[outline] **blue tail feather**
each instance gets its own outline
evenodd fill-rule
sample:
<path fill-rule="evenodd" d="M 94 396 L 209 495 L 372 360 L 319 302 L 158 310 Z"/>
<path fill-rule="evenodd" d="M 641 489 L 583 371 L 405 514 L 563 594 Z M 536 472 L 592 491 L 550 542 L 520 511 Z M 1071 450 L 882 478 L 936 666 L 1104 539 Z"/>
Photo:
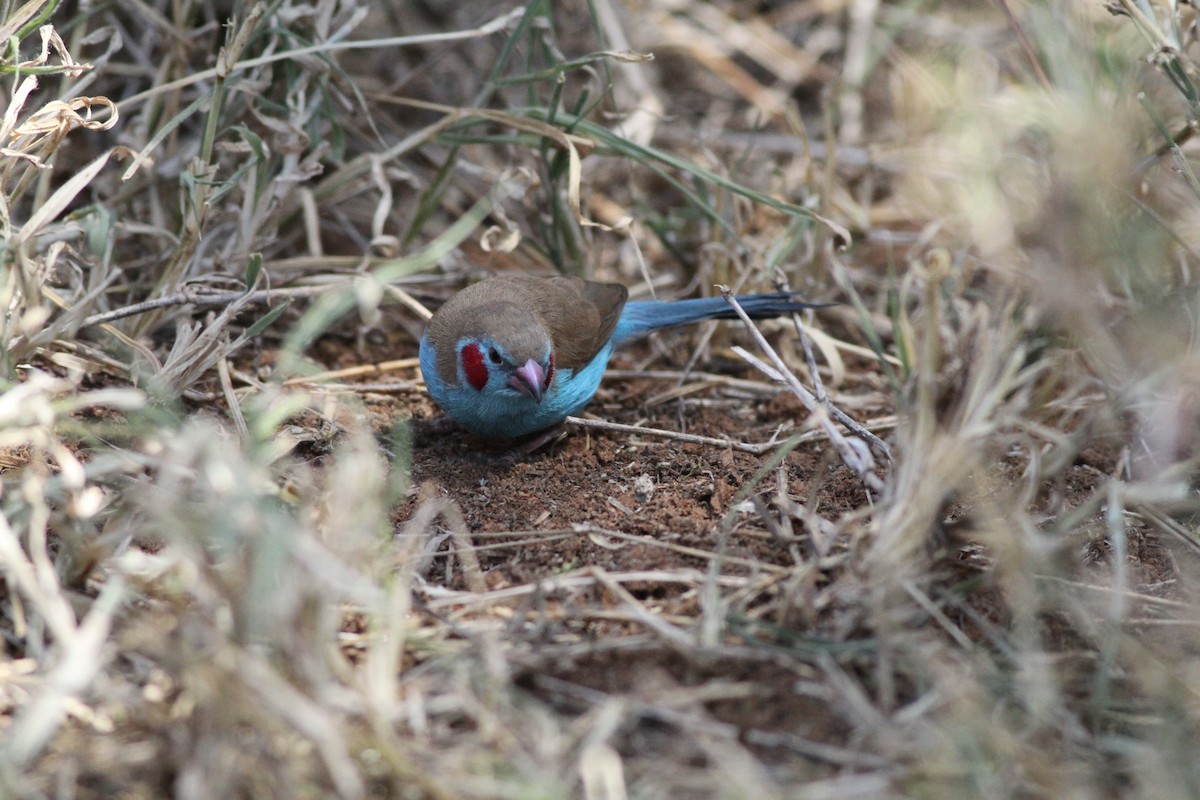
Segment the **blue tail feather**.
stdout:
<path fill-rule="evenodd" d="M 619 345 L 659 329 L 711 319 L 735 319 L 737 315 L 733 308 L 722 298 L 698 298 L 674 301 L 631 301 L 626 304 L 613 334 L 614 342 Z M 799 301 L 795 293 L 775 292 L 738 296 L 737 301 L 752 319 L 767 319 L 822 305 Z"/>

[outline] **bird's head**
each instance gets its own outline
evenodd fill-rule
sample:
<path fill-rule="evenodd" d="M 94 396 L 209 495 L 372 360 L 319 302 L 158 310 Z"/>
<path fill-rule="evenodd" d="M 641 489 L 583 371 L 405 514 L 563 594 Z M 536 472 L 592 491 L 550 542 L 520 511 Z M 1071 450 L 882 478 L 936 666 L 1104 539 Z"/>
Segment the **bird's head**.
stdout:
<path fill-rule="evenodd" d="M 525 335 L 507 338 L 494 334 L 465 337 L 457 344 L 459 379 L 481 393 L 518 394 L 527 396 L 537 403 L 541 402 L 554 377 L 554 357 L 549 337 L 543 333 L 539 336 Z"/>

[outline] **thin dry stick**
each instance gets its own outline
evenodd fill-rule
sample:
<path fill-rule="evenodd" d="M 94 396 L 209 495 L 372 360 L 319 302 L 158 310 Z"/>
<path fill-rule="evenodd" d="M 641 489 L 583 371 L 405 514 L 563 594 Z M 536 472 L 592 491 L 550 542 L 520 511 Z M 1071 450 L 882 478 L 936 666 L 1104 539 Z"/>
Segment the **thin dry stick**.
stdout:
<path fill-rule="evenodd" d="M 1038 81 L 1044 90 L 1048 92 L 1052 90 L 1053 86 L 1041 63 L 1036 50 L 1030 41 L 1023 27 L 1012 10 L 1007 0 L 996 0 L 996 4 L 1000 7 L 1010 28 L 1015 35 Z"/>
<path fill-rule="evenodd" d="M 823 405 L 836 420 L 875 447 L 891 461 L 890 451 L 884 442 L 832 403 L 825 389 L 818 370 L 810 336 L 802 323 L 798 313 L 793 313 L 792 318 L 795 329 L 801 342 L 809 372 L 813 380 L 816 399 Z M 776 286 L 781 291 L 791 291 L 782 275 Z"/>
<path fill-rule="evenodd" d="M 961 628 L 954 624 L 923 590 L 917 586 L 910 580 L 905 580 L 900 584 L 913 600 L 932 617 L 945 632 L 965 651 L 970 651 L 974 645 L 970 638 L 965 634 Z"/>
<path fill-rule="evenodd" d="M 373 394 L 390 394 L 410 392 L 423 388 L 423 383 L 416 379 L 386 383 L 333 383 L 309 384 L 302 382 L 303 386 L 314 394 L 323 394 L 353 393 L 358 395 Z"/>
<path fill-rule="evenodd" d="M 517 600 L 538 592 L 548 594 L 558 591 L 579 591 L 601 584 L 597 577 L 585 569 L 569 574 L 546 578 L 537 582 L 495 590 L 482 594 L 466 591 L 440 590 L 430 587 L 425 590 L 429 597 L 424 606 L 431 610 L 449 608 L 468 609 L 480 609 Z M 648 570 L 622 573 L 606 573 L 608 581 L 617 583 L 662 584 L 681 584 L 691 587 L 697 586 L 704 577 L 696 570 Z M 750 580 L 740 576 L 722 576 L 718 579 L 722 586 L 737 589 L 746 585 Z"/>
<path fill-rule="evenodd" d="M 686 374 L 693 380 L 703 382 L 707 386 L 717 386 L 757 393 L 775 393 L 779 390 L 769 382 L 750 380 L 700 371 L 691 371 Z M 605 378 L 661 380 L 678 382 L 682 374 L 680 370 L 638 370 L 608 369 L 605 373 Z"/>
<path fill-rule="evenodd" d="M 646 408 L 653 408 L 671 401 L 680 400 L 705 391 L 713 386 L 712 382 L 702 381 L 694 381 L 677 385 L 669 390 L 653 395 L 645 399 L 641 405 Z M 774 388 L 764 384 L 763 388 Z M 720 400 L 713 400 L 714 403 L 720 403 Z M 739 403 L 743 401 L 724 401 Z"/>
<path fill-rule="evenodd" d="M 713 437 L 684 433 L 662 429 L 643 427 L 600 420 L 594 420 L 568 416 L 564 422 L 580 427 L 600 429 L 626 433 L 636 433 L 688 443 L 724 447 L 757 455 L 761 455 L 779 446 L 782 442 L 773 440 L 763 443 L 740 442 Z"/>
<path fill-rule="evenodd" d="M 282 385 L 287 386 L 302 384 L 314 384 L 332 380 L 357 377 L 364 375 L 376 375 L 393 371 L 407 369 L 419 366 L 419 358 L 411 357 L 370 364 L 362 364 L 340 369 L 326 371 L 312 375 L 286 379 Z"/>
<path fill-rule="evenodd" d="M 1152 522 L 1192 551 L 1194 555 L 1200 554 L 1200 544 L 1184 526 L 1158 510 L 1144 504 L 1138 504 L 1137 509 L 1145 518 Z"/>
<path fill-rule="evenodd" d="M 640 602 L 612 576 L 600 567 L 591 566 L 584 571 L 590 574 L 611 593 L 624 603 L 635 619 L 673 644 L 691 649 L 696 643 L 693 636 L 650 611 Z"/>
<path fill-rule="evenodd" d="M 386 293 L 396 298 L 403 305 L 419 317 L 423 322 L 427 322 L 431 319 L 432 313 L 422 304 L 414 298 L 406 291 L 399 287 L 394 285 L 386 285 L 384 289 Z"/>
<path fill-rule="evenodd" d="M 565 422 L 581 427 L 624 433 L 640 433 L 655 437 L 697 444 L 725 447 L 759 456 L 790 442 L 805 443 L 829 437 L 825 430 L 814 430 L 784 439 L 773 437 L 770 441 L 759 443 L 741 442 L 673 431 L 577 417 L 566 417 Z M 894 415 L 872 420 L 864 430 L 890 430 L 896 426 L 898 420 Z M 733 349 L 761 370 L 771 375 L 776 371 L 740 348 Z M 361 385 L 355 384 L 346 388 L 358 391 L 366 391 Z"/>
<path fill-rule="evenodd" d="M 775 372 L 813 415 L 817 424 L 825 431 L 844 463 L 854 471 L 868 488 L 880 492 L 883 488 L 883 483 L 873 471 L 874 462 L 869 449 L 861 438 L 844 436 L 831 421 L 826 407 L 817 401 L 816 397 L 800 383 L 755 325 L 727 286 L 717 285 L 719 290 L 741 319 L 759 346 L 771 359 L 775 366 Z M 756 359 L 750 363 L 762 364 Z"/>
<path fill-rule="evenodd" d="M 145 313 L 160 308 L 189 304 L 201 307 L 217 307 L 241 300 L 245 305 L 266 304 L 282 298 L 307 297 L 351 287 L 350 281 L 343 284 L 258 290 L 248 293 L 243 291 L 201 292 L 186 289 L 175 294 L 88 316 L 80 325 L 81 329 L 112 322 L 116 320 Z"/>
<path fill-rule="evenodd" d="M 842 78 L 844 88 L 839 105 L 839 114 L 841 121 L 839 141 L 849 144 L 857 144 L 862 141 L 864 133 L 864 91 L 867 78 L 874 63 L 873 51 L 879 0 L 854 0 L 850 4 L 848 30 Z"/>
<path fill-rule="evenodd" d="M 474 29 L 432 34 L 425 34 L 379 39 L 326 42 L 244 60 L 226 68 L 230 73 L 246 71 L 255 67 L 288 60 L 296 61 L 307 55 L 322 54 L 355 49 L 393 49 L 405 46 L 453 41 L 485 37 L 502 30 L 523 13 L 523 9 L 519 7 L 503 14 Z M 152 97 L 213 79 L 217 74 L 217 67 L 190 74 L 177 80 L 157 86 L 124 99 L 117 105 L 122 112 Z"/>
<path fill-rule="evenodd" d="M 785 574 L 789 572 L 790 568 L 768 563 L 752 558 L 745 558 L 726 554 L 722 555 L 712 551 L 666 541 L 657 538 L 608 529 L 580 526 L 579 532 L 600 535 L 608 538 L 622 540 L 711 561 L 718 559 L 724 563 L 756 570 L 760 572 Z"/>
<path fill-rule="evenodd" d="M 439 549 L 430 556 L 431 560 L 446 557 L 460 558 L 465 548 L 477 555 L 519 549 L 528 544 L 529 540 L 513 541 L 505 541 L 488 544 L 476 544 L 473 540 L 477 538 L 477 534 L 471 533 L 471 541 L 464 544 L 453 536 L 451 538 L 454 544 L 447 548 Z M 566 539 L 576 535 L 574 530 L 538 538 L 536 542 L 542 544 Z"/>
<path fill-rule="evenodd" d="M 222 357 L 217 363 L 219 382 L 231 417 L 234 423 L 240 441 L 248 441 L 249 435 L 247 424 L 232 383 L 231 368 L 228 359 Z"/>
<path fill-rule="evenodd" d="M 478 594 L 485 594 L 488 588 L 471 534 L 458 504 L 450 499 L 441 499 L 440 504 L 440 512 L 450 533 L 469 591 Z"/>
<path fill-rule="evenodd" d="M 1130 600 L 1135 600 L 1150 605 L 1187 611 L 1195 608 L 1192 603 L 1168 599 L 1116 587 L 1088 583 L 1067 579 L 1052 575 L 1034 574 L 1035 579 L 1046 582 L 1050 582 L 1098 593 L 1113 595 L 1119 595 Z"/>

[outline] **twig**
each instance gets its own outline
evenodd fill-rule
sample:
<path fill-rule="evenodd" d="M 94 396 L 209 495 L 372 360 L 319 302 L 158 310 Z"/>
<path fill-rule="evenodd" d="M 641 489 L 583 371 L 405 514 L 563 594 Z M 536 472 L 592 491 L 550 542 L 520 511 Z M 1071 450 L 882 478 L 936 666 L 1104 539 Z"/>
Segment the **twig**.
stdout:
<path fill-rule="evenodd" d="M 1139 504 L 1138 511 L 1145 517 L 1192 551 L 1193 556 L 1200 555 L 1200 543 L 1188 531 L 1185 527 L 1167 515 L 1148 505 Z"/>
<path fill-rule="evenodd" d="M 469 590 L 476 594 L 485 594 L 488 589 L 476 548 L 472 540 L 472 536 L 458 504 L 453 500 L 439 498 L 440 512 L 446 523 L 447 530 L 450 534 Z"/>
<path fill-rule="evenodd" d="M 424 322 L 428 322 L 432 316 L 432 312 L 403 289 L 395 285 L 390 284 L 385 286 L 385 292 L 395 298 L 403 305 L 414 313 Z"/>
<path fill-rule="evenodd" d="M 699 371 L 689 371 L 685 376 L 698 381 L 703 381 L 712 385 L 746 389 L 750 391 L 760 391 L 766 388 L 771 388 L 770 384 L 766 382 L 733 377 L 719 374 Z M 683 373 L 678 370 L 644 370 L 608 369 L 605 373 L 605 378 L 624 379 L 638 379 L 678 381 Z"/>
<path fill-rule="evenodd" d="M 593 565 L 585 569 L 585 574 L 589 574 L 593 577 L 613 595 L 623 603 L 636 620 L 674 645 L 689 648 L 696 646 L 694 637 L 662 617 L 651 612 L 626 589 L 622 586 L 618 577 L 611 575 L 600 567 Z"/>
<path fill-rule="evenodd" d="M 802 444 L 829 437 L 825 430 L 811 430 L 794 436 L 762 443 L 747 443 L 683 433 L 662 429 L 650 428 L 606 421 L 572 417 L 568 417 L 565 421 L 581 427 L 608 430 L 624 433 L 642 433 L 663 438 L 678 440 L 688 443 L 705 444 L 731 448 L 743 452 L 760 455 L 792 442 Z M 868 430 L 890 430 L 896 427 L 897 419 L 894 415 L 877 418 L 861 428 Z M 349 388 L 359 389 L 358 384 Z"/>
<path fill-rule="evenodd" d="M 186 289 L 178 293 L 92 315 L 83 320 L 80 327 L 82 329 L 145 313 L 156 309 L 189 304 L 204 307 L 223 306 L 240 299 L 245 304 L 268 304 L 279 298 L 307 297 L 350 287 L 350 282 L 342 284 L 257 290 L 248 293 L 243 291 L 201 292 Z"/>
<path fill-rule="evenodd" d="M 1037 53 L 1020 22 L 1014 14 L 1007 0 L 996 0 L 996 4 L 1000 7 L 1010 28 L 1013 32 L 1039 83 L 1044 90 L 1049 91 L 1053 88 L 1051 82 L 1044 70 Z"/>
<path fill-rule="evenodd" d="M 1064 578 L 1058 576 L 1035 573 L 1033 577 L 1038 580 L 1109 595 L 1117 595 L 1151 605 L 1188 611 L 1194 608 L 1194 604 L 1155 596 L 1118 587 L 1088 583 Z"/>
<path fill-rule="evenodd" d="M 711 563 L 717 559 L 726 564 L 730 564 L 769 574 L 782 575 L 790 574 L 790 568 L 767 563 L 755 558 L 745 558 L 666 541 L 657 536 L 646 536 L 593 526 L 579 526 L 579 532 L 639 544 L 643 546 L 661 549 L 687 556 L 703 559 Z M 711 580 L 710 576 L 706 575 L 705 580 Z"/>
<path fill-rule="evenodd" d="M 450 608 L 461 610 L 485 608 L 519 599 L 540 592 L 547 594 L 563 591 L 578 591 L 590 588 L 601 582 L 587 568 L 558 576 L 548 577 L 540 581 L 494 590 L 482 595 L 470 591 L 452 590 L 441 590 L 436 587 L 426 587 L 426 592 L 429 596 L 424 605 L 431 610 Z M 693 569 L 683 570 L 649 570 L 607 574 L 608 581 L 624 583 L 649 583 L 680 584 L 694 588 L 703 578 L 703 574 Z M 750 579 L 740 576 L 721 576 L 720 583 L 730 588 L 741 588 L 749 584 Z"/>
<path fill-rule="evenodd" d="M 875 62 L 873 57 L 876 20 L 880 4 L 879 0 L 855 0 L 849 4 L 848 22 L 842 79 L 844 89 L 839 101 L 839 116 L 841 120 L 839 140 L 848 144 L 860 144 L 864 134 L 864 92 L 869 74 Z"/>
<path fill-rule="evenodd" d="M 763 443 L 754 443 L 740 442 L 718 438 L 678 432 L 664 429 L 650 428 L 598 420 L 594 420 L 575 417 L 567 417 L 565 422 L 581 427 L 607 430 L 626 433 L 636 433 L 689 443 L 731 448 L 740 451 L 758 455 L 769 451 L 781 445 L 784 441 L 771 441 Z"/>
<path fill-rule="evenodd" d="M 791 372 L 778 354 L 754 324 L 727 286 L 717 285 L 719 290 L 741 319 L 759 346 L 771 359 L 779 376 L 815 417 L 816 422 L 825 431 L 844 463 L 854 471 L 868 488 L 880 492 L 883 488 L 883 483 L 873 471 L 874 460 L 862 439 L 848 438 L 841 433 L 831 421 L 828 410 Z M 752 363 L 761 364 L 756 358 Z"/>
<path fill-rule="evenodd" d="M 801 342 L 809 372 L 813 381 L 816 398 L 833 416 L 836 420 L 875 447 L 890 461 L 891 457 L 889 448 L 882 440 L 874 435 L 834 404 L 826 392 L 818 370 L 812 346 L 811 339 L 801 321 L 799 313 L 792 313 L 794 327 Z M 791 291 L 781 274 L 776 284 L 780 291 Z"/>
<path fill-rule="evenodd" d="M 300 386 L 310 389 L 313 394 L 323 394 L 354 393 L 359 395 L 366 394 L 389 394 L 409 392 L 424 389 L 424 384 L 418 380 L 413 380 L 382 383 L 329 383 L 311 384 L 307 382 L 298 382 Z"/>
<path fill-rule="evenodd" d="M 376 375 L 397 370 L 407 369 L 419 366 L 419 358 L 411 357 L 372 364 L 362 364 L 340 369 L 326 371 L 312 375 L 295 377 L 283 381 L 284 386 L 300 384 L 315 384 L 334 379 L 358 377 L 364 375 Z"/>
<path fill-rule="evenodd" d="M 245 71 L 255 67 L 288 60 L 297 61 L 307 55 L 358 49 L 390 49 L 421 44 L 438 43 L 490 36 L 506 27 L 524 11 L 519 7 L 503 14 L 474 29 L 467 30 L 365 40 L 353 40 L 338 42 L 325 42 L 243 60 L 233 65 L 231 71 Z M 131 107 L 150 98 L 198 83 L 208 81 L 217 76 L 217 69 L 213 68 L 189 74 L 175 81 L 154 86 L 147 90 L 123 99 L 118 106 L 122 113 L 128 112 Z"/>

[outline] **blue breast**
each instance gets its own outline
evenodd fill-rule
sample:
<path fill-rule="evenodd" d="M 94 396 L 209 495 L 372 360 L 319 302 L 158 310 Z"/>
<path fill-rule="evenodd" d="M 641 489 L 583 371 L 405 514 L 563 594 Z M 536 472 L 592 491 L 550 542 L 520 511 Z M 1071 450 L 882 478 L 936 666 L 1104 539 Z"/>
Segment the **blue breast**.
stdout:
<path fill-rule="evenodd" d="M 586 406 L 597 391 L 614 345 L 610 341 L 581 370 L 558 369 L 540 404 L 516 390 L 487 388 L 480 392 L 464 381 L 462 374 L 454 384 L 442 380 L 436 368 L 436 348 L 423 337 L 420 344 L 420 367 L 429 392 L 437 404 L 459 425 L 480 436 L 490 438 L 519 438 L 561 423 L 566 416 L 576 414 Z"/>

